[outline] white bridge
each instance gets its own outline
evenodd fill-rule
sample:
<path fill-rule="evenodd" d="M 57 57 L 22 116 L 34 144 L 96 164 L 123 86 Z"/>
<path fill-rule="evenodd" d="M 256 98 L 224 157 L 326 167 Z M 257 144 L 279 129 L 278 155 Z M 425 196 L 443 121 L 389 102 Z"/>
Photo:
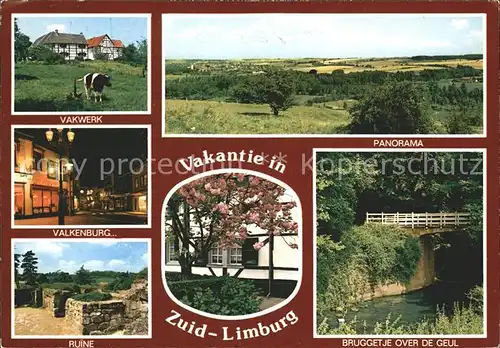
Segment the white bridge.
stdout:
<path fill-rule="evenodd" d="M 432 229 L 436 230 L 435 232 L 454 230 L 458 228 L 467 226 L 469 223 L 469 214 L 460 212 L 454 213 L 401 213 L 366 213 L 366 222 L 396 225 L 404 228 L 421 229 Z"/>

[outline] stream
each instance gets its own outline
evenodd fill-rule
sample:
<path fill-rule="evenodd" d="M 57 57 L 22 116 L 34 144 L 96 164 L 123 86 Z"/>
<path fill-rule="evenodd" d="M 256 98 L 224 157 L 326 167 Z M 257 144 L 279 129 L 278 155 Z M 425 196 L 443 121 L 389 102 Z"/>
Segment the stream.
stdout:
<path fill-rule="evenodd" d="M 448 283 L 444 282 L 431 285 L 424 289 L 405 294 L 378 298 L 368 301 L 362 302 L 359 306 L 357 312 L 348 312 L 346 316 L 346 322 L 350 322 L 356 317 L 357 325 L 359 328 L 363 328 L 363 322 L 366 322 L 366 328 L 368 332 L 372 331 L 376 322 L 383 322 L 391 313 L 391 322 L 401 315 L 399 324 L 413 324 L 425 318 L 434 318 L 436 314 L 436 308 L 445 306 L 445 312 L 451 313 L 454 302 L 468 303 L 468 300 L 466 295 L 472 285 L 464 283 Z M 328 320 L 331 327 L 338 327 L 338 321 L 334 313 L 331 313 Z"/>

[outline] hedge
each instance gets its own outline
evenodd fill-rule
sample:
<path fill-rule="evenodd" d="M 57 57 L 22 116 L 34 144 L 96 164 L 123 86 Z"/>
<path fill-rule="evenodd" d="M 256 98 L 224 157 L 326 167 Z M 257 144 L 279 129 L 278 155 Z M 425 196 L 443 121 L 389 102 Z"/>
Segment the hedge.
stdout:
<path fill-rule="evenodd" d="M 111 294 L 103 292 L 89 292 L 91 293 L 87 293 L 75 295 L 70 298 L 72 298 L 79 301 L 86 302 L 104 301 L 109 300 L 112 298 Z"/>

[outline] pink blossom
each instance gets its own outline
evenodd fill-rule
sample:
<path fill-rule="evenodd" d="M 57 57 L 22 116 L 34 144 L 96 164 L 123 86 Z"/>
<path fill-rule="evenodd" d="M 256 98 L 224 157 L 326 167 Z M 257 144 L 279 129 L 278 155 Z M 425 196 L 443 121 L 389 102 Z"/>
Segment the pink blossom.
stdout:
<path fill-rule="evenodd" d="M 262 242 L 257 242 L 253 244 L 253 246 L 254 250 L 260 250 L 264 245 L 264 243 Z"/>
<path fill-rule="evenodd" d="M 215 209 L 213 210 L 218 211 L 222 214 L 228 214 L 229 212 L 229 207 L 224 203 L 218 203 L 215 208 Z"/>

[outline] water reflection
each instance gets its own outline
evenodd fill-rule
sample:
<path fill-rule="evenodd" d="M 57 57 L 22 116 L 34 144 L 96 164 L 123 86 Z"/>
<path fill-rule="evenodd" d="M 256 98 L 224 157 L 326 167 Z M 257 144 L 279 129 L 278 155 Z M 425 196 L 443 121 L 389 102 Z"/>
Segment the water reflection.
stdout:
<path fill-rule="evenodd" d="M 468 303 L 467 293 L 473 285 L 462 283 L 443 283 L 445 282 L 432 285 L 422 290 L 412 292 L 408 294 L 378 298 L 370 301 L 366 301 L 360 304 L 357 312 L 349 312 L 346 316 L 346 322 L 350 322 L 356 317 L 358 329 L 363 330 L 363 322 L 366 322 L 366 328 L 367 332 L 372 332 L 376 322 L 383 322 L 390 313 L 392 321 L 401 315 L 400 324 L 413 324 L 425 318 L 435 318 L 437 306 L 444 307 L 449 315 L 453 309 L 453 302 Z M 329 323 L 332 328 L 338 327 L 338 320 L 333 312 L 329 318 Z"/>

